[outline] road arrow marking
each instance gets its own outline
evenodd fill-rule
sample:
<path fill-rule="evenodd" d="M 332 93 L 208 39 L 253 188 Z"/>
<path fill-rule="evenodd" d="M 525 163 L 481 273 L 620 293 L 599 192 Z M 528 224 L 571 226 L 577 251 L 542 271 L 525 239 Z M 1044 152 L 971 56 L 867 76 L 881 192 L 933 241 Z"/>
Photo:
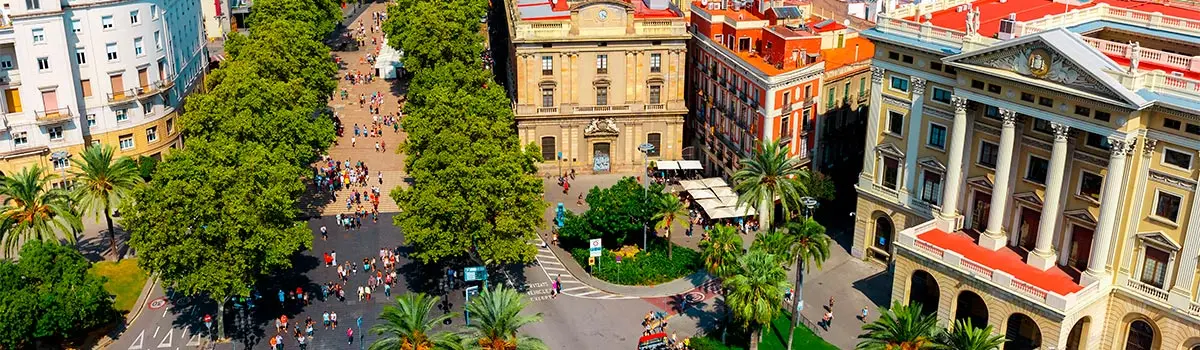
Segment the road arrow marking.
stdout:
<path fill-rule="evenodd" d="M 136 338 L 128 349 L 131 350 L 135 350 L 142 349 L 143 347 L 145 330 L 142 330 Z"/>

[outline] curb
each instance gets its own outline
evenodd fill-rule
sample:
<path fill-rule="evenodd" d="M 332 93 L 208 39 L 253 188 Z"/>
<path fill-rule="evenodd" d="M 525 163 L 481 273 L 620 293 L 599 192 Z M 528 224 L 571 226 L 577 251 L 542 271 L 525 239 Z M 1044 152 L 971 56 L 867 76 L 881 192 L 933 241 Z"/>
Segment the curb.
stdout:
<path fill-rule="evenodd" d="M 133 312 L 132 316 L 127 318 L 125 324 L 127 326 L 133 323 L 142 313 L 147 304 L 148 298 L 159 281 L 156 275 L 148 279 L 147 283 L 144 287 L 138 299 L 138 305 L 136 311 Z"/>
<path fill-rule="evenodd" d="M 575 261 L 574 257 L 567 254 L 567 258 L 570 262 L 569 265 L 575 269 L 567 268 L 568 272 L 579 281 L 588 286 L 604 292 L 622 296 L 626 296 L 640 298 L 652 298 L 667 297 L 685 293 L 700 286 L 700 284 L 694 283 L 688 283 L 692 286 L 685 290 L 676 292 L 670 292 L 654 291 L 644 295 L 630 295 L 629 293 L 618 291 L 616 287 L 651 288 L 677 282 L 680 280 L 696 280 L 701 279 L 707 282 L 708 278 L 702 278 L 708 274 L 704 271 L 698 271 L 683 277 L 653 286 L 629 286 L 619 285 L 600 280 L 589 273 Z M 555 256 L 560 262 L 564 260 L 557 251 L 563 249 L 559 247 L 547 245 Z M 568 266 L 568 263 L 564 263 L 564 267 Z M 579 269 L 579 273 L 574 272 Z"/>

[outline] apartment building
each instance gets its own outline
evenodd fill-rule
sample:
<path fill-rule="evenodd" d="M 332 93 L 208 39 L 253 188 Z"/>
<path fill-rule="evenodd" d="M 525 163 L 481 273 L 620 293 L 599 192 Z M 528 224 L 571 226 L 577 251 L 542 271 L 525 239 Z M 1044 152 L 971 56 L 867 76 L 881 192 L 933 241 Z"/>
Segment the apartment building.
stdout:
<path fill-rule="evenodd" d="M 1200 306 L 1197 302 L 1196 266 L 1200 250 L 1200 161 L 1200 9 L 1189 3 L 1101 0 L 1080 2 L 1040 0 L 949 0 L 897 6 L 880 13 L 876 27 L 862 33 L 876 43 L 870 89 L 866 149 L 861 172 L 853 255 L 893 263 L 893 301 L 920 303 L 946 325 L 957 318 L 990 325 L 1009 339 L 1005 349 L 1200 349 Z"/>
<path fill-rule="evenodd" d="M 510 42 L 506 85 L 513 100 L 518 133 L 522 144 L 535 143 L 541 147 L 545 170 L 555 169 L 603 172 L 637 169 L 648 159 L 681 159 L 684 117 L 687 113 L 683 94 L 686 45 L 689 36 L 682 12 L 668 0 L 599 0 L 581 1 L 559 0 L 507 0 L 505 10 Z M 638 148 L 646 142 L 655 149 L 645 156 Z"/>
<path fill-rule="evenodd" d="M 813 168 L 834 176 L 845 173 L 848 178 L 853 178 L 853 174 L 857 173 L 865 136 L 868 107 L 867 103 L 870 90 L 869 80 L 871 72 L 871 58 L 874 54 L 874 46 L 867 38 L 858 37 L 847 40 L 841 47 L 822 50 L 822 57 L 827 67 L 821 79 L 823 94 L 822 101 L 817 104 L 817 132 Z"/>
<path fill-rule="evenodd" d="M 202 0 L 201 7 L 205 35 L 209 41 L 220 41 L 225 39 L 229 32 L 243 31 L 247 29 L 246 23 L 253 0 Z"/>
<path fill-rule="evenodd" d="M 0 123 L 0 172 L 10 173 L 33 164 L 63 172 L 70 167 L 70 159 L 87 145 L 102 143 L 113 145 L 120 155 L 158 157 L 169 149 L 181 146 L 175 120 L 184 95 L 195 87 L 206 63 L 198 1 L 131 0 L 125 1 L 95 0 L 22 0 L 2 3 L 6 11 L 0 29 L 0 87 L 4 92 Z"/>
<path fill-rule="evenodd" d="M 846 89 L 839 95 L 837 87 L 825 91 L 824 78 L 829 78 L 840 84 L 868 71 L 867 62 L 874 51 L 871 43 L 840 23 L 811 16 L 811 3 L 806 1 L 695 1 L 691 3 L 692 47 L 690 57 L 689 96 L 694 117 L 688 129 L 694 132 L 696 148 L 702 151 L 701 161 L 712 176 L 731 176 L 736 170 L 738 160 L 745 156 L 763 141 L 778 141 L 789 146 L 789 155 L 801 158 L 807 164 L 812 163 L 814 147 L 822 143 L 817 131 L 824 120 L 818 117 L 842 107 L 851 108 L 858 103 L 859 98 L 849 99 Z M 860 142 L 845 148 L 858 149 Z M 842 122 L 832 120 L 831 128 Z"/>

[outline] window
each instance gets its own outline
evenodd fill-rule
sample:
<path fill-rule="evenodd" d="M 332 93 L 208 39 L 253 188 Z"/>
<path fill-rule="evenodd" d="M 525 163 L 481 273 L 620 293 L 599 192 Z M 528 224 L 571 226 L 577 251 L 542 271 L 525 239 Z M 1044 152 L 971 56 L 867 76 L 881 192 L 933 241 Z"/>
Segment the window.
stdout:
<path fill-rule="evenodd" d="M 69 168 L 70 164 L 70 158 L 51 158 L 54 170 L 60 170 Z M 58 188 L 62 188 L 61 184 L 56 182 L 52 187 Z"/>
<path fill-rule="evenodd" d="M 5 70 L 9 70 L 13 69 L 13 60 L 11 56 L 0 56 L 0 69 Z"/>
<path fill-rule="evenodd" d="M 550 108 L 554 106 L 554 92 L 553 88 L 542 88 L 542 107 Z"/>
<path fill-rule="evenodd" d="M 150 11 L 152 20 L 156 20 L 160 17 L 159 16 L 157 9 L 157 5 L 152 4 L 151 6 L 150 4 Z"/>
<path fill-rule="evenodd" d="M 1095 114 L 1094 119 L 1095 119 L 1107 122 L 1111 120 L 1111 114 L 1107 112 L 1100 111 L 1096 111 Z"/>
<path fill-rule="evenodd" d="M 792 129 L 790 125 L 790 115 L 785 115 L 781 118 L 780 127 L 781 127 L 780 134 L 780 139 L 783 140 L 789 139 Z"/>
<path fill-rule="evenodd" d="M 806 100 L 812 97 L 812 85 L 806 85 L 804 88 L 804 99 Z"/>
<path fill-rule="evenodd" d="M 859 91 L 859 96 L 862 96 L 868 93 L 868 90 L 866 86 L 866 81 L 867 81 L 866 77 L 862 77 L 864 78 L 860 78 Z"/>
<path fill-rule="evenodd" d="M 35 28 L 33 29 L 32 30 L 32 39 L 33 43 L 37 44 L 38 43 L 44 43 L 45 41 L 45 33 L 44 29 L 40 28 Z"/>
<path fill-rule="evenodd" d="M 152 143 L 158 140 L 157 131 L 157 126 L 153 126 L 146 129 L 146 135 L 147 143 Z"/>
<path fill-rule="evenodd" d="M 541 150 L 542 156 L 544 161 L 553 161 L 557 160 L 556 147 L 555 138 L 551 136 L 541 137 Z"/>
<path fill-rule="evenodd" d="M 1032 103 L 1035 102 L 1035 96 L 1030 93 L 1025 92 L 1021 92 L 1021 100 L 1023 101 Z"/>
<path fill-rule="evenodd" d="M 836 95 L 836 87 L 830 87 L 827 94 L 828 95 L 827 108 L 831 108 L 836 105 L 835 101 Z"/>
<path fill-rule="evenodd" d="M 170 135 L 174 133 L 174 122 L 173 118 L 168 118 L 166 121 L 166 128 L 169 136 Z"/>
<path fill-rule="evenodd" d="M 650 57 L 650 71 L 653 73 L 657 73 L 661 72 L 661 54 L 653 53 Z"/>
<path fill-rule="evenodd" d="M 1166 128 L 1178 130 L 1182 128 L 1182 123 L 1178 120 L 1168 118 L 1164 118 L 1163 125 Z"/>
<path fill-rule="evenodd" d="M 941 125 L 930 123 L 928 145 L 940 149 L 945 149 L 946 143 L 946 127 Z"/>
<path fill-rule="evenodd" d="M 1081 116 L 1090 117 L 1091 115 L 1091 111 L 1088 107 L 1080 106 L 1075 106 L 1074 113 L 1077 115 Z"/>
<path fill-rule="evenodd" d="M 898 91 L 907 92 L 909 88 L 909 80 L 902 78 L 893 76 L 891 79 L 891 88 Z"/>
<path fill-rule="evenodd" d="M 648 133 L 647 136 L 647 143 L 653 145 L 653 149 L 649 152 L 648 151 L 648 156 L 655 157 L 660 156 L 661 152 L 661 133 Z"/>
<path fill-rule="evenodd" d="M 1045 184 L 1048 170 L 1048 160 L 1035 156 L 1030 156 L 1025 179 L 1038 184 Z"/>
<path fill-rule="evenodd" d="M 661 103 L 661 86 L 657 85 L 653 85 L 649 87 L 649 104 L 657 104 Z"/>
<path fill-rule="evenodd" d="M 1108 138 L 1102 135 L 1091 133 L 1087 133 L 1085 143 L 1089 146 L 1100 149 L 1106 150 L 1110 150 L 1111 148 Z"/>
<path fill-rule="evenodd" d="M 87 114 L 86 118 L 86 122 L 88 127 L 92 127 L 95 126 L 96 122 L 96 115 L 94 114 Z"/>
<path fill-rule="evenodd" d="M 127 121 L 128 120 L 128 116 L 127 109 L 118 109 L 116 110 L 115 111 L 116 117 L 116 121 L 119 122 Z"/>
<path fill-rule="evenodd" d="M 920 196 L 922 201 L 936 205 L 940 205 L 942 180 L 942 175 L 926 170 L 923 174 L 922 186 Z"/>
<path fill-rule="evenodd" d="M 933 94 L 932 99 L 935 101 L 948 104 L 951 103 L 952 95 L 951 91 L 936 87 L 932 87 Z"/>
<path fill-rule="evenodd" d="M 153 34 L 153 38 L 156 51 L 157 50 L 162 50 L 162 46 L 161 35 L 159 31 L 155 31 Z"/>
<path fill-rule="evenodd" d="M 104 16 L 101 18 L 102 28 L 103 29 L 109 29 L 113 28 L 113 17 L 111 16 Z"/>
<path fill-rule="evenodd" d="M 1168 148 L 1164 148 L 1163 157 L 1163 163 L 1171 165 L 1180 168 L 1190 170 L 1191 166 L 1192 156 L 1189 154 Z"/>
<path fill-rule="evenodd" d="M 36 59 L 37 64 L 40 71 L 45 71 L 50 69 L 50 66 L 48 57 L 40 57 Z"/>
<path fill-rule="evenodd" d="M 889 157 L 884 157 L 883 160 L 884 165 L 883 168 L 883 174 L 882 185 L 889 189 L 896 190 L 898 185 L 899 167 L 899 160 Z"/>
<path fill-rule="evenodd" d="M 893 52 L 889 51 L 888 54 L 888 58 L 894 60 L 899 60 L 900 58 L 900 54 L 896 52 Z"/>
<path fill-rule="evenodd" d="M 1151 246 L 1144 246 L 1144 255 L 1140 280 L 1142 282 L 1156 287 L 1162 289 L 1165 285 L 1165 279 L 1170 255 L 1169 253 Z"/>
<path fill-rule="evenodd" d="M 1053 107 L 1053 99 L 1045 97 L 1039 97 L 1038 100 L 1038 104 L 1042 106 L 1049 107 Z"/>
<path fill-rule="evenodd" d="M 1141 320 L 1135 320 L 1130 324 L 1130 328 L 1127 337 L 1126 344 L 1124 348 L 1126 350 L 1152 350 L 1155 336 L 1153 328 L 1145 321 Z M 1157 287 L 1162 288 L 1162 286 Z"/>
<path fill-rule="evenodd" d="M 28 142 L 27 132 L 23 131 L 19 132 L 16 132 L 13 136 L 13 141 L 15 146 L 19 146 L 27 144 Z"/>
<path fill-rule="evenodd" d="M 141 37 L 137 37 L 136 39 L 135 37 L 133 44 L 135 55 L 139 57 L 144 56 L 144 51 L 143 38 Z"/>
<path fill-rule="evenodd" d="M 998 85 L 994 84 L 988 84 L 987 87 L 987 91 L 990 93 L 998 94 L 1002 92 L 1002 87 Z"/>
<path fill-rule="evenodd" d="M 92 96 L 92 88 L 90 83 L 90 79 L 81 79 L 80 84 L 82 92 L 83 97 L 88 97 Z"/>
<path fill-rule="evenodd" d="M 930 69 L 940 71 L 943 69 L 943 64 L 939 62 L 930 62 Z"/>
<path fill-rule="evenodd" d="M 596 66 L 597 70 L 597 74 L 607 74 L 607 55 L 603 54 L 601 54 L 597 56 Z"/>
<path fill-rule="evenodd" d="M 119 147 L 123 150 L 127 150 L 131 149 L 135 147 L 134 138 L 133 140 L 132 134 L 129 134 L 120 136 L 119 141 Z"/>
<path fill-rule="evenodd" d="M 78 19 L 72 19 L 71 22 L 71 29 L 73 33 L 78 34 L 82 33 L 82 28 L 81 21 Z"/>
<path fill-rule="evenodd" d="M 783 103 L 785 106 L 791 104 L 792 102 L 790 98 L 790 92 L 785 92 L 782 94 L 783 98 Z"/>
<path fill-rule="evenodd" d="M 114 61 L 118 59 L 118 56 L 117 47 L 116 43 L 110 43 L 106 45 L 106 49 L 107 59 L 110 61 Z"/>
<path fill-rule="evenodd" d="M 913 56 L 905 55 L 903 55 L 901 59 L 902 62 L 905 63 L 911 64 L 914 60 Z"/>
<path fill-rule="evenodd" d="M 129 12 L 131 13 L 129 15 L 130 19 L 130 23 L 134 25 L 139 24 L 140 22 L 139 10 L 134 10 Z"/>
<path fill-rule="evenodd" d="M 608 105 L 608 91 L 609 91 L 608 87 L 604 86 L 605 87 L 596 87 L 596 105 Z"/>
<path fill-rule="evenodd" d="M 994 169 L 996 168 L 999 149 L 999 145 L 986 141 L 982 141 L 980 145 L 980 151 L 978 161 L 979 165 L 989 168 Z"/>
<path fill-rule="evenodd" d="M 50 140 L 63 140 L 63 130 L 62 126 L 53 126 L 47 128 L 47 134 Z"/>
<path fill-rule="evenodd" d="M 893 111 L 889 112 L 888 131 L 890 133 L 897 135 L 897 136 L 902 135 L 902 131 L 904 123 L 904 117 L 902 113 Z"/>
<path fill-rule="evenodd" d="M 1043 133 L 1052 134 L 1053 130 L 1050 122 L 1046 120 L 1042 119 L 1034 119 L 1033 130 L 1038 131 Z"/>
<path fill-rule="evenodd" d="M 972 88 L 981 90 L 984 89 L 986 84 L 984 82 L 977 80 L 972 80 L 971 82 L 971 86 Z"/>
<path fill-rule="evenodd" d="M 1154 208 L 1154 215 L 1161 218 L 1166 219 L 1172 222 L 1177 222 L 1179 212 L 1182 199 L 1181 197 L 1167 192 L 1157 191 L 1156 202 Z"/>
<path fill-rule="evenodd" d="M 553 56 L 542 56 L 542 75 L 553 75 Z"/>
<path fill-rule="evenodd" d="M 1080 181 L 1079 195 L 1099 202 L 1103 182 L 1103 178 L 1099 175 L 1084 171 L 1082 171 Z"/>
<path fill-rule="evenodd" d="M 148 115 L 152 113 L 153 109 L 153 102 L 149 101 L 148 101 L 141 103 L 141 104 L 143 112 L 143 115 Z"/>
<path fill-rule="evenodd" d="M 77 48 L 76 51 L 76 55 L 77 61 L 79 65 L 83 65 L 87 64 L 86 52 L 85 48 Z"/>
<path fill-rule="evenodd" d="M 1188 123 L 1186 126 L 1185 131 L 1192 134 L 1200 135 L 1200 125 Z"/>
<path fill-rule="evenodd" d="M 26 0 L 26 9 L 31 10 L 35 10 L 40 9 L 40 0 Z"/>

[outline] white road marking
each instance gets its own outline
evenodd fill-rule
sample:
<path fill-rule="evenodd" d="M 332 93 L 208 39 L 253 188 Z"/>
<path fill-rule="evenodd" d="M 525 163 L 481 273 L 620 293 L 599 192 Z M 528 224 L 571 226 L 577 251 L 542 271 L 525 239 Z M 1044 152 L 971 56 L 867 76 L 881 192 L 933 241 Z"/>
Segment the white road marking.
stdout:
<path fill-rule="evenodd" d="M 156 328 L 152 336 L 152 339 L 156 339 L 159 333 L 161 326 L 156 326 Z"/>
<path fill-rule="evenodd" d="M 569 271 L 563 268 L 545 267 L 542 268 L 545 270 L 562 271 Z"/>
<path fill-rule="evenodd" d="M 165 309 L 164 310 L 162 317 L 166 317 L 168 311 L 169 310 Z"/>
<path fill-rule="evenodd" d="M 563 263 L 555 261 L 540 261 L 539 259 L 539 263 L 547 264 L 551 264 L 560 265 L 560 266 L 564 265 Z"/>
<path fill-rule="evenodd" d="M 198 346 L 201 344 L 200 335 L 196 334 L 198 335 L 193 335 L 190 340 L 186 343 L 186 346 Z"/>
<path fill-rule="evenodd" d="M 569 292 L 582 289 L 591 288 L 588 286 L 578 286 L 580 287 L 576 287 L 568 288 L 561 291 L 563 292 Z"/>
<path fill-rule="evenodd" d="M 142 330 L 132 343 L 130 347 L 127 349 L 132 350 L 138 350 L 143 348 L 145 330 Z"/>
<path fill-rule="evenodd" d="M 585 296 L 596 293 L 604 293 L 603 291 L 597 290 L 593 290 L 591 291 L 575 295 L 576 296 Z"/>
<path fill-rule="evenodd" d="M 540 237 L 536 242 L 530 243 L 538 247 L 537 259 L 540 267 L 548 280 L 554 280 L 549 271 L 555 271 L 555 275 L 559 277 L 561 283 L 571 283 L 583 285 L 579 287 L 573 287 L 568 290 L 574 290 L 592 288 L 571 275 L 570 271 L 564 268 L 556 267 L 548 267 L 544 264 L 555 264 L 559 266 L 565 266 L 557 256 L 550 250 L 546 248 L 541 248 L 546 244 Z M 597 290 L 593 288 L 591 291 L 579 294 L 572 294 L 562 293 L 574 297 L 589 299 L 633 299 L 637 298 L 619 295 Z M 541 295 L 537 296 L 530 295 L 532 301 L 544 300 Z M 543 259 L 549 260 L 551 261 L 543 261 Z"/>
<path fill-rule="evenodd" d="M 171 328 L 163 339 L 158 345 L 157 348 L 167 348 L 172 347 L 173 331 L 175 330 Z"/>

